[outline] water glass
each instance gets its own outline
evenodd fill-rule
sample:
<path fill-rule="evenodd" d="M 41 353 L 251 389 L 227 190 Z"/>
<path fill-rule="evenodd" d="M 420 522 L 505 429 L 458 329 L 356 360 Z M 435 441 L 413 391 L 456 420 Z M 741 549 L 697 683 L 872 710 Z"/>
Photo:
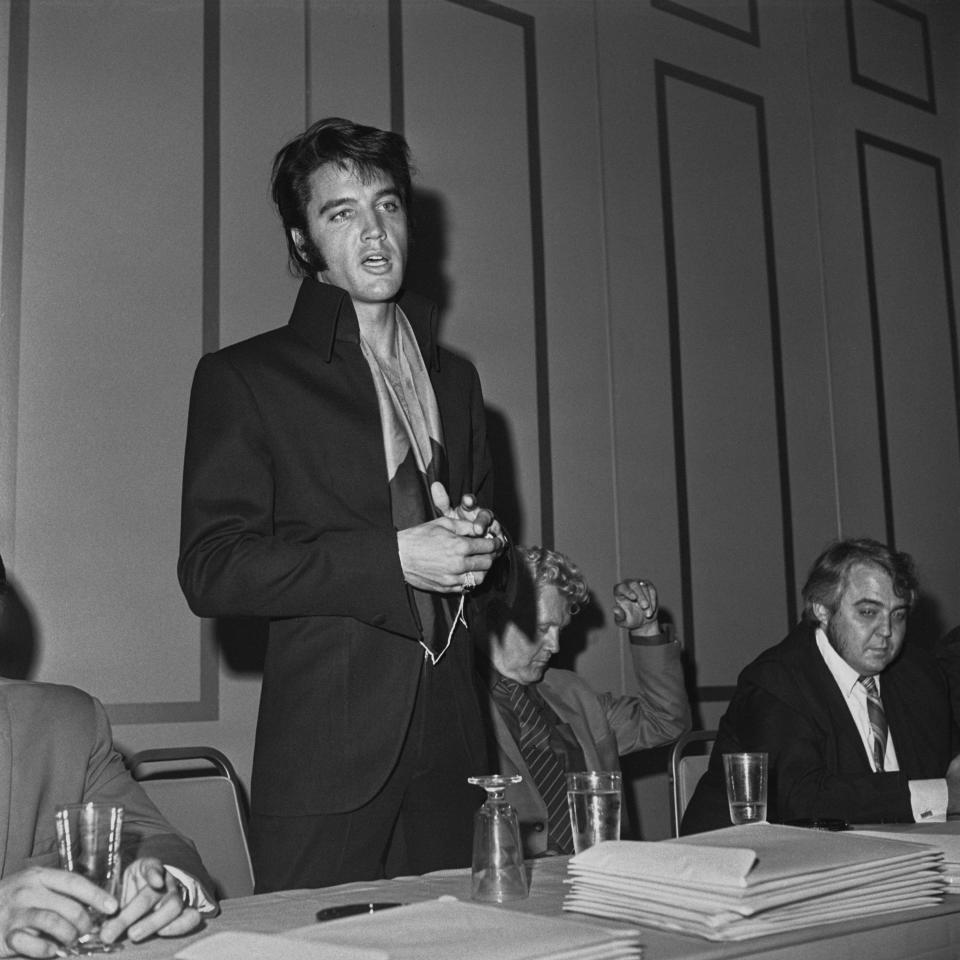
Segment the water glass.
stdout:
<path fill-rule="evenodd" d="M 88 802 L 58 807 L 55 814 L 59 859 L 62 868 L 82 875 L 117 899 L 122 866 L 120 852 L 123 815 L 123 806 Z M 122 950 L 122 943 L 103 943 L 100 937 L 101 925 L 105 917 L 92 907 L 86 907 L 94 925 L 91 932 L 79 938 L 67 951 L 73 956 Z"/>
<path fill-rule="evenodd" d="M 619 839 L 621 816 L 621 772 L 615 771 L 570 772 L 566 775 L 568 805 L 575 853 L 579 853 L 601 841 Z"/>
<path fill-rule="evenodd" d="M 768 753 L 733 753 L 723 755 L 725 781 L 731 822 L 735 825 L 766 821 L 767 797 Z"/>

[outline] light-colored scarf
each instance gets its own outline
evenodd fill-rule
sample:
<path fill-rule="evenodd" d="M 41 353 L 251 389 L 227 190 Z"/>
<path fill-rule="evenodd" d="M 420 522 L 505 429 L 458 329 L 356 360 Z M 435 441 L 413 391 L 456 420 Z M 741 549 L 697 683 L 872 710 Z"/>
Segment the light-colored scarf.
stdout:
<path fill-rule="evenodd" d="M 412 328 L 398 305 L 395 309 L 395 367 L 382 363 L 361 336 L 361 349 L 371 371 L 378 399 L 394 525 L 400 531 L 428 521 L 437 516 L 430 492 L 431 483 L 439 479 L 444 456 L 443 436 L 438 406 L 431 382 Z M 446 650 L 452 633 L 449 610 L 438 595 L 413 588 L 421 625 L 421 644 L 434 665 Z"/>

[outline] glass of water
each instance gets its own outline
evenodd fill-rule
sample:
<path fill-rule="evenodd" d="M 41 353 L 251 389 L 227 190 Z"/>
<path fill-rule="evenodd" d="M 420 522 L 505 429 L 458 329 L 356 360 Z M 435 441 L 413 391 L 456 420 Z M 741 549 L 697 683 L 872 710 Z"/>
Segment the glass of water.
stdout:
<path fill-rule="evenodd" d="M 615 771 L 570 772 L 566 775 L 568 804 L 575 854 L 605 840 L 618 840 L 620 836 L 621 806 L 621 772 Z"/>
<path fill-rule="evenodd" d="M 104 803 L 86 802 L 57 807 L 55 817 L 60 864 L 63 869 L 83 875 L 114 897 L 118 897 L 122 866 L 120 853 L 124 807 Z M 121 943 L 106 943 L 100 939 L 100 928 L 104 917 L 92 907 L 87 907 L 93 926 L 91 932 L 83 936 L 65 951 L 69 955 L 78 955 L 114 952 L 122 949 Z"/>
<path fill-rule="evenodd" d="M 725 781 L 731 822 L 736 825 L 766 821 L 767 799 L 768 753 L 733 753 L 723 755 Z"/>

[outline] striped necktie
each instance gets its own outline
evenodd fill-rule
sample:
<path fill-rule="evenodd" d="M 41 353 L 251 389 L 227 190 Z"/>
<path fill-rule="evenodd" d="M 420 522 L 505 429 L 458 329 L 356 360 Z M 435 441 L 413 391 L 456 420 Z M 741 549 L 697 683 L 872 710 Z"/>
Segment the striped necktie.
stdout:
<path fill-rule="evenodd" d="M 550 730 L 540 711 L 527 693 L 523 685 L 510 681 L 501 681 L 509 693 L 511 710 L 519 722 L 521 755 L 546 806 L 548 814 L 548 844 L 562 853 L 572 853 L 572 835 L 566 795 L 566 783 L 563 765 L 549 745 Z"/>
<path fill-rule="evenodd" d="M 884 760 L 888 735 L 888 728 L 882 703 L 874 676 L 861 676 L 859 680 L 866 692 L 868 717 L 872 735 L 873 756 L 876 772 L 884 772 Z"/>

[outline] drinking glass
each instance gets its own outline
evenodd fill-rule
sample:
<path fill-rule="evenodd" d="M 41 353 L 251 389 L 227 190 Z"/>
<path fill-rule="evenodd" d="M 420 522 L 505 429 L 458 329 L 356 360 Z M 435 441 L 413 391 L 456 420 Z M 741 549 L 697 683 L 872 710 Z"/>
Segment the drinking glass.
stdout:
<path fill-rule="evenodd" d="M 516 810 L 503 797 L 507 786 L 521 782 L 522 776 L 489 775 L 468 778 L 469 783 L 483 788 L 488 796 L 474 816 L 473 855 L 472 862 L 472 898 L 479 901 L 500 902 L 525 898 L 528 894 L 527 878 Z"/>
<path fill-rule="evenodd" d="M 766 821 L 767 793 L 768 753 L 733 753 L 723 755 L 724 771 L 730 818 L 734 825 Z"/>
<path fill-rule="evenodd" d="M 604 840 L 618 840 L 620 835 L 621 807 L 621 773 L 617 771 L 591 771 L 566 774 L 568 806 L 575 854 L 580 852 Z"/>
<path fill-rule="evenodd" d="M 104 803 L 87 802 L 58 807 L 56 811 L 56 825 L 60 863 L 62 868 L 82 875 L 114 897 L 118 897 L 121 868 L 120 848 L 123 816 L 123 807 Z M 86 907 L 94 926 L 92 930 L 66 949 L 71 956 L 122 950 L 122 943 L 104 943 L 100 936 L 101 925 L 105 917 L 93 907 Z"/>

